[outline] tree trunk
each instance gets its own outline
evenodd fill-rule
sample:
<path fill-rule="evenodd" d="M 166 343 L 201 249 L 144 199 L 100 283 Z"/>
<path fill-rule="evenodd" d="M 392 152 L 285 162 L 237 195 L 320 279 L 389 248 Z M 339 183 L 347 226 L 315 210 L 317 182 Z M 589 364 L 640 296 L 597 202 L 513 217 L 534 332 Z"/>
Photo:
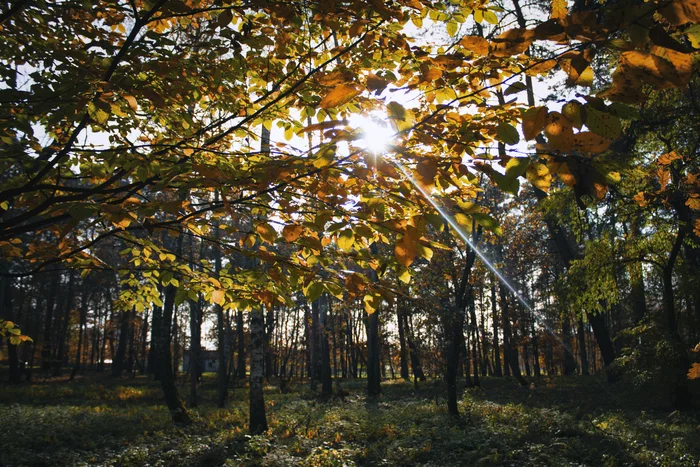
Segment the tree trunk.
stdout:
<path fill-rule="evenodd" d="M 690 361 L 684 344 L 678 330 L 678 324 L 675 309 L 675 301 L 673 285 L 673 271 L 677 257 L 684 240 L 687 227 L 681 224 L 667 263 L 663 270 L 663 307 L 669 340 L 676 355 L 672 393 L 672 403 L 677 410 L 684 410 L 692 408 L 692 396 L 687 375 L 690 367 Z"/>
<path fill-rule="evenodd" d="M 396 306 L 398 329 L 399 338 L 400 368 L 400 375 L 402 379 L 409 380 L 408 357 L 407 359 L 408 351 L 406 340 L 406 331 L 404 327 L 404 318 L 403 316 L 405 312 L 402 307 L 402 300 L 397 298 L 397 308 Z"/>
<path fill-rule="evenodd" d="M 237 368 L 238 378 L 245 381 L 246 375 L 246 351 L 245 342 L 244 321 L 243 312 L 239 310 L 237 314 L 237 321 L 236 328 L 238 349 L 237 362 Z"/>
<path fill-rule="evenodd" d="M 571 326 L 568 314 L 563 312 L 561 316 L 562 330 L 562 337 L 564 345 L 564 351 L 563 374 L 566 376 L 574 374 L 576 370 L 576 364 L 573 352 L 573 345 L 571 331 Z"/>
<path fill-rule="evenodd" d="M 111 376 L 117 378 L 121 377 L 127 346 L 130 312 L 121 312 L 121 320 L 120 333 L 116 355 L 113 360 Z"/>
<path fill-rule="evenodd" d="M 264 330 L 263 313 L 262 309 L 256 307 L 251 311 L 250 332 L 250 383 L 249 432 L 252 436 L 264 433 L 268 429 L 265 410 L 265 406 L 263 388 L 263 376 L 264 354 L 263 344 L 264 338 Z"/>
<path fill-rule="evenodd" d="M 514 378 L 523 386 L 527 386 L 527 383 L 521 374 L 519 362 L 519 358 L 517 348 L 512 344 L 511 325 L 509 311 L 509 306 L 505 288 L 501 283 L 499 288 L 503 315 L 504 342 L 506 342 L 505 352 L 506 362 Z"/>
<path fill-rule="evenodd" d="M 316 391 L 318 381 L 320 377 L 319 345 L 319 316 L 320 312 L 319 307 L 319 301 L 317 298 L 311 305 L 310 348 L 309 347 L 310 357 L 310 365 L 309 369 L 310 383 L 310 387 L 312 391 Z"/>
<path fill-rule="evenodd" d="M 328 336 L 331 331 L 328 324 L 328 316 L 330 305 L 330 301 L 327 295 L 324 294 L 320 300 L 321 300 L 319 323 L 320 327 L 320 349 L 320 375 L 322 387 L 322 396 L 332 396 L 332 382 L 330 362 L 330 349 Z"/>
<path fill-rule="evenodd" d="M 367 320 L 367 350 L 368 354 L 367 371 L 367 393 L 370 398 L 375 398 L 379 396 L 381 392 L 381 388 L 380 384 L 381 378 L 380 357 L 379 334 L 379 329 L 378 310 L 368 315 Z"/>
<path fill-rule="evenodd" d="M 57 300 L 57 292 L 60 279 L 61 276 L 59 272 L 55 272 L 53 275 L 46 303 L 46 310 L 41 351 L 40 356 L 42 371 L 48 371 L 51 367 L 52 343 L 52 333 L 54 325 L 53 315 Z"/>
<path fill-rule="evenodd" d="M 495 367 L 495 376 L 499 377 L 503 376 L 501 365 L 500 349 L 499 344 L 499 334 L 498 315 L 496 295 L 495 277 L 492 276 L 491 291 L 492 322 L 494 335 L 493 340 Z"/>
<path fill-rule="evenodd" d="M 189 356 L 190 390 L 188 401 L 189 408 L 198 406 L 198 397 L 197 390 L 201 373 L 201 331 L 202 309 L 202 298 L 200 293 L 197 301 L 193 300 L 188 300 L 190 311 L 190 337 Z"/>
<path fill-rule="evenodd" d="M 586 348 L 585 327 L 582 317 L 578 319 L 578 329 L 579 351 L 580 358 L 581 364 L 581 375 L 589 375 L 589 368 L 587 352 Z"/>

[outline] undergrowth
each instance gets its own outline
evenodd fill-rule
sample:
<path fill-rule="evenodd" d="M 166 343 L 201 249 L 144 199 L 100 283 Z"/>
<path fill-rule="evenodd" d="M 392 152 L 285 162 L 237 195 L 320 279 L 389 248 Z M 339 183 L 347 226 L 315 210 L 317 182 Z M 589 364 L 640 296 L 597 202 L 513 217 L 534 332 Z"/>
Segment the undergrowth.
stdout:
<path fill-rule="evenodd" d="M 234 388 L 226 409 L 215 409 L 215 385 L 213 375 L 205 375 L 200 406 L 192 410 L 196 423 L 187 427 L 174 427 L 163 404 L 158 383 L 144 378 L 114 380 L 104 377 L 86 378 L 77 382 L 55 381 L 0 388 L 0 466 L 61 466 L 65 465 L 144 466 L 348 466 L 361 465 L 414 466 L 488 465 L 697 466 L 700 459 L 700 414 L 671 412 L 661 399 L 637 393 L 620 384 L 610 387 L 595 378 L 541 378 L 525 389 L 506 379 L 484 378 L 481 387 L 465 390 L 460 403 L 461 417 L 457 419 L 448 416 L 440 389 L 431 382 L 417 387 L 402 381 L 384 382 L 382 397 L 373 401 L 365 399 L 363 381 L 344 381 L 345 397 L 323 401 L 299 383 L 290 394 L 282 394 L 273 386 L 266 386 L 269 428 L 267 435 L 247 436 L 247 388 Z"/>

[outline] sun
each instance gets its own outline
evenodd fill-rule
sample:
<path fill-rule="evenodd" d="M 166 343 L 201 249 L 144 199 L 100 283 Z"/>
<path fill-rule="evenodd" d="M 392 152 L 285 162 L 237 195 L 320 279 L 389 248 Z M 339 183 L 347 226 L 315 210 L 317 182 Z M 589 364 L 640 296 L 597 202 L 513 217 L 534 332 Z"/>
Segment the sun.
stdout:
<path fill-rule="evenodd" d="M 371 152 L 375 155 L 380 155 L 387 150 L 390 145 L 395 133 L 387 121 L 385 116 L 375 115 L 369 116 L 355 116 L 350 119 L 350 124 L 359 130 L 361 138 L 356 141 L 357 145 L 366 150 Z"/>

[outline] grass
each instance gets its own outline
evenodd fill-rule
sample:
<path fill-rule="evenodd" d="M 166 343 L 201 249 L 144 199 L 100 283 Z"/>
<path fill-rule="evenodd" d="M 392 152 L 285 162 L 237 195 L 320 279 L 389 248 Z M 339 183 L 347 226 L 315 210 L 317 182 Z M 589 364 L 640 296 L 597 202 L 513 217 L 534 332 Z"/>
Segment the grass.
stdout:
<path fill-rule="evenodd" d="M 697 467 L 700 461 L 700 413 L 672 413 L 664 400 L 619 384 L 611 388 L 594 377 L 542 378 L 525 390 L 508 379 L 484 378 L 481 388 L 465 390 L 459 406 L 463 415 L 458 421 L 447 415 L 441 387 L 428 382 L 416 390 L 412 384 L 401 381 L 383 382 L 383 396 L 377 401 L 367 401 L 363 394 L 364 381 L 344 382 L 345 398 L 320 401 L 306 386 L 297 384 L 289 394 L 282 394 L 273 386 L 266 386 L 269 430 L 265 436 L 247 436 L 247 389 L 236 387 L 225 409 L 216 409 L 214 375 L 205 375 L 200 407 L 193 410 L 195 424 L 184 428 L 173 426 L 162 402 L 158 384 L 145 378 L 115 380 L 105 377 L 86 378 L 73 383 L 57 380 L 28 385 L 0 387 L 0 466 L 61 466 L 65 465 L 154 466 L 289 466 L 334 466 L 375 465 L 400 466 L 505 465 L 524 466 L 557 465 L 623 466 L 649 465 Z"/>

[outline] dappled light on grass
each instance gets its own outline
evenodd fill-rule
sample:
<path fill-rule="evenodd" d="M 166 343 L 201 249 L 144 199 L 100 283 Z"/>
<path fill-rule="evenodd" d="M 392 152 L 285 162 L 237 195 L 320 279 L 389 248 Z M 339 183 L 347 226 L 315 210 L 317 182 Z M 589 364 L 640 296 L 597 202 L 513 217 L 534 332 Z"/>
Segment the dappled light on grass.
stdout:
<path fill-rule="evenodd" d="M 298 384 L 290 394 L 281 394 L 274 385 L 266 385 L 266 399 L 274 403 L 269 408 L 270 427 L 266 435 L 252 436 L 246 435 L 248 388 L 237 387 L 226 409 L 215 408 L 215 382 L 208 373 L 201 388 L 202 402 L 193 412 L 197 421 L 192 427 L 176 428 L 169 421 L 169 413 L 160 405 L 156 382 L 140 378 L 134 381 L 101 379 L 99 384 L 60 384 L 72 390 L 70 399 L 83 399 L 81 407 L 63 399 L 64 391 L 45 392 L 42 384 L 25 387 L 8 387 L 0 396 L 0 437 L 4 444 L 2 461 L 14 465 L 70 465 L 87 464 L 132 466 L 161 464 L 172 466 L 238 465 L 303 466 L 338 465 L 610 465 L 693 465 L 688 462 L 700 456 L 700 442 L 696 435 L 697 419 L 691 414 L 673 414 L 671 422 L 667 411 L 658 410 L 656 399 L 630 397 L 629 387 L 621 387 L 619 397 L 600 392 L 594 378 L 542 378 L 526 391 L 507 378 L 483 378 L 482 387 L 464 390 L 459 406 L 465 416 L 459 424 L 446 414 L 443 390 L 428 382 L 417 385 L 400 380 L 386 381 L 380 403 L 366 404 L 364 380 L 344 381 L 342 386 L 349 393 L 345 400 L 333 399 L 322 403 L 309 393 L 306 383 Z M 43 403 L 35 405 L 31 401 L 40 398 Z M 17 420 L 33 420 L 18 425 Z"/>

